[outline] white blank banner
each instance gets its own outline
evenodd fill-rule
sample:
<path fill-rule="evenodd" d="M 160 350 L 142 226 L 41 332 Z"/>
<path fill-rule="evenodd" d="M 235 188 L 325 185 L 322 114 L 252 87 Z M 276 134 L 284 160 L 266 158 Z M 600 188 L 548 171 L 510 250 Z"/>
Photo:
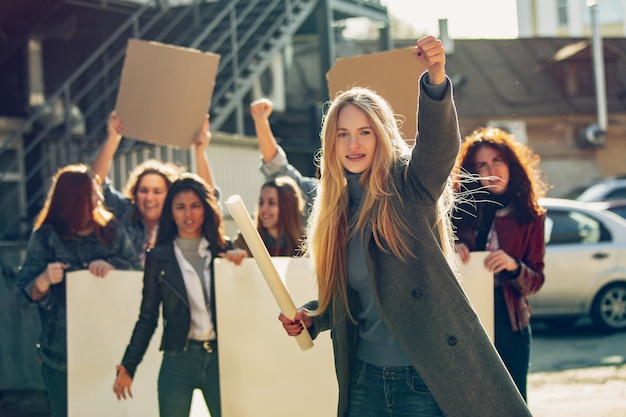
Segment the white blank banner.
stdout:
<path fill-rule="evenodd" d="M 216 260 L 216 304 L 218 321 L 222 409 L 222 417 L 253 417 L 293 415 L 316 417 L 336 414 L 337 389 L 331 343 L 328 332 L 322 333 L 311 350 L 301 351 L 294 339 L 286 334 L 278 319 L 279 309 L 261 273 L 253 259 L 247 259 L 238 267 L 226 261 Z M 86 271 L 68 273 L 67 280 L 68 336 L 68 392 L 70 417 L 158 416 L 157 381 L 162 355 L 158 350 L 162 335 L 161 320 L 142 363 L 138 366 L 132 388 L 134 399 L 118 401 L 112 391 L 116 365 L 120 363 L 138 317 L 141 298 L 143 272 L 111 271 L 105 279 L 97 278 Z M 315 279 L 306 259 L 272 258 L 296 305 L 302 304 L 316 297 Z M 201 417 L 209 415 L 201 395 L 196 391 L 190 416 Z M 313 395 L 315 402 L 304 399 L 303 392 Z"/>
<path fill-rule="evenodd" d="M 295 415 L 302 417 L 332 416 L 336 414 L 338 392 L 329 332 L 323 332 L 314 342 L 313 348 L 302 352 L 294 338 L 287 336 L 278 319 L 279 308 L 254 259 L 246 259 L 240 267 L 226 261 L 216 260 L 215 273 L 217 319 L 223 417 L 268 417 Z M 162 335 L 161 319 L 142 363 L 138 367 L 132 387 L 134 399 L 118 401 L 112 391 L 116 365 L 120 363 L 138 317 L 141 298 L 143 272 L 112 271 L 102 280 L 83 270 L 67 274 L 68 392 L 70 417 L 97 417 L 158 416 L 157 381 L 162 355 L 158 350 Z M 482 266 L 482 256 L 473 252 L 472 263 L 462 270 L 462 283 L 489 334 L 493 334 L 493 281 Z M 317 297 L 315 278 L 308 259 L 274 257 L 273 263 L 297 307 Z M 205 417 L 210 416 L 201 396 L 195 392 L 190 417 Z"/>
<path fill-rule="evenodd" d="M 216 305 L 218 309 L 218 321 L 221 389 L 222 393 L 222 417 L 265 417 L 288 416 L 309 417 L 332 416 L 336 414 L 338 396 L 332 348 L 329 332 L 324 332 L 315 340 L 312 348 L 305 351 L 300 349 L 295 339 L 287 335 L 278 319 L 280 310 L 254 259 L 246 259 L 240 267 L 234 267 L 229 262 L 217 260 L 215 268 L 216 282 Z M 273 262 L 296 306 L 300 306 L 317 297 L 315 278 L 308 259 L 300 258 L 274 257 Z"/>
<path fill-rule="evenodd" d="M 467 265 L 462 265 L 460 259 L 458 262 L 460 266 L 459 271 L 461 278 L 461 284 L 466 294 L 476 311 L 483 326 L 490 337 L 492 342 L 495 340 L 494 319 L 494 303 L 493 274 L 485 268 L 483 262 L 489 252 L 471 252 L 470 260 Z"/>
<path fill-rule="evenodd" d="M 158 416 L 157 393 L 157 379 L 162 356 L 158 349 L 162 335 L 161 321 L 152 339 L 147 352 L 138 368 L 132 385 L 133 399 L 118 401 L 112 389 L 116 374 L 116 365 L 120 363 L 138 317 L 143 283 L 143 273 L 135 271 L 110 271 L 104 279 L 95 277 L 87 271 L 78 271 L 67 274 L 68 391 L 68 417 L 97 417 Z"/>

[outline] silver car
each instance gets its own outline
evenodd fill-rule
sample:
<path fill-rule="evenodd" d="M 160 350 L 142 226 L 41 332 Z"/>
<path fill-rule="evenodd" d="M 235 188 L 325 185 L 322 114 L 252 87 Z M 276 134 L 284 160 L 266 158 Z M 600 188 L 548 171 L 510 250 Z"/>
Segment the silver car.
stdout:
<path fill-rule="evenodd" d="M 603 210 L 607 210 L 613 212 L 617 214 L 621 217 L 626 219 L 626 199 L 621 199 L 617 200 L 611 200 L 594 202 L 590 203 L 595 209 Z"/>
<path fill-rule="evenodd" d="M 564 199 L 545 198 L 541 200 L 541 205 L 547 209 L 547 216 L 545 226 L 546 244 L 545 267 L 545 284 L 538 293 L 529 297 L 534 318 L 561 324 L 568 321 L 572 323 L 583 316 L 590 316 L 595 326 L 603 330 L 620 330 L 626 328 L 626 220 L 617 215 L 606 210 L 600 210 L 587 203 Z"/>
<path fill-rule="evenodd" d="M 561 197 L 563 198 L 572 199 L 580 201 L 608 201 L 622 199 L 626 199 L 626 175 L 620 175 L 596 180 L 581 186 L 575 188 Z"/>

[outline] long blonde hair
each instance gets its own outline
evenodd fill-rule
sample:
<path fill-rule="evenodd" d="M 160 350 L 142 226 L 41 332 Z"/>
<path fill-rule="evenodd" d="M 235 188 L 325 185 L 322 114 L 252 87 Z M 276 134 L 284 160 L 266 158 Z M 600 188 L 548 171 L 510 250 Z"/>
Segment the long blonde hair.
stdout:
<path fill-rule="evenodd" d="M 353 105 L 363 111 L 370 123 L 377 140 L 376 152 L 371 167 L 362 173 L 360 180 L 366 190 L 352 232 L 358 235 L 370 227 L 376 244 L 381 250 L 389 251 L 401 261 L 406 261 L 408 256 L 412 256 L 406 237 L 414 235 L 410 227 L 395 210 L 392 201 L 399 193 L 393 180 L 393 172 L 404 169 L 410 158 L 411 150 L 403 138 L 395 116 L 389 103 L 376 93 L 366 88 L 357 87 L 338 94 L 329 107 L 325 115 L 321 135 L 322 148 L 320 162 L 321 176 L 312 212 L 307 227 L 307 233 L 304 248 L 314 264 L 318 283 L 318 307 L 314 314 L 319 314 L 327 309 L 336 290 L 343 296 L 347 306 L 347 243 L 350 236 L 347 182 L 343 165 L 335 149 L 337 134 L 337 122 L 340 111 L 348 105 Z M 438 231 L 444 253 L 452 253 L 448 215 L 440 215 L 440 223 L 433 225 Z M 450 201 L 451 193 L 447 192 L 441 202 Z"/>

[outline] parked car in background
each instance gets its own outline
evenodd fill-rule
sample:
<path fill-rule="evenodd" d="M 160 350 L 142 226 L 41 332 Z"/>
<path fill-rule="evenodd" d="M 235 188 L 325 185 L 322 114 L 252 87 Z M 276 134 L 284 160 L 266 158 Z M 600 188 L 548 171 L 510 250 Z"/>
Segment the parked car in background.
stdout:
<path fill-rule="evenodd" d="M 622 176 L 609 177 L 591 182 L 582 186 L 575 188 L 561 197 L 563 198 L 581 201 L 605 201 L 622 199 L 626 199 L 626 175 L 620 175 Z"/>
<path fill-rule="evenodd" d="M 618 200 L 611 200 L 607 201 L 595 202 L 590 203 L 594 209 L 603 210 L 607 210 L 617 214 L 621 217 L 626 219 L 626 199 L 622 199 Z"/>
<path fill-rule="evenodd" d="M 626 220 L 611 212 L 594 208 L 592 204 L 566 199 L 546 198 L 541 200 L 541 204 L 548 210 L 545 226 L 546 244 L 545 267 L 545 283 L 539 292 L 529 297 L 534 318 L 561 325 L 565 322 L 573 323 L 581 317 L 590 316 L 595 327 L 602 330 L 619 330 L 626 329 Z"/>

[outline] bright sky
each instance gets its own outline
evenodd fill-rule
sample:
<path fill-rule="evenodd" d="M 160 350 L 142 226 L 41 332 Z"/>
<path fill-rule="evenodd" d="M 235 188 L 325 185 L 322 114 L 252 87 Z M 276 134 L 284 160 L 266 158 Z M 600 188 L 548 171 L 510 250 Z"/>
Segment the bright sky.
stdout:
<path fill-rule="evenodd" d="M 417 32 L 439 35 L 439 19 L 448 18 L 448 32 L 451 38 L 488 38 L 492 39 L 503 38 L 514 38 L 518 37 L 517 21 L 516 0 L 440 0 L 436 1 L 414 0 L 382 0 L 381 3 L 386 4 L 391 15 L 413 25 Z"/>

